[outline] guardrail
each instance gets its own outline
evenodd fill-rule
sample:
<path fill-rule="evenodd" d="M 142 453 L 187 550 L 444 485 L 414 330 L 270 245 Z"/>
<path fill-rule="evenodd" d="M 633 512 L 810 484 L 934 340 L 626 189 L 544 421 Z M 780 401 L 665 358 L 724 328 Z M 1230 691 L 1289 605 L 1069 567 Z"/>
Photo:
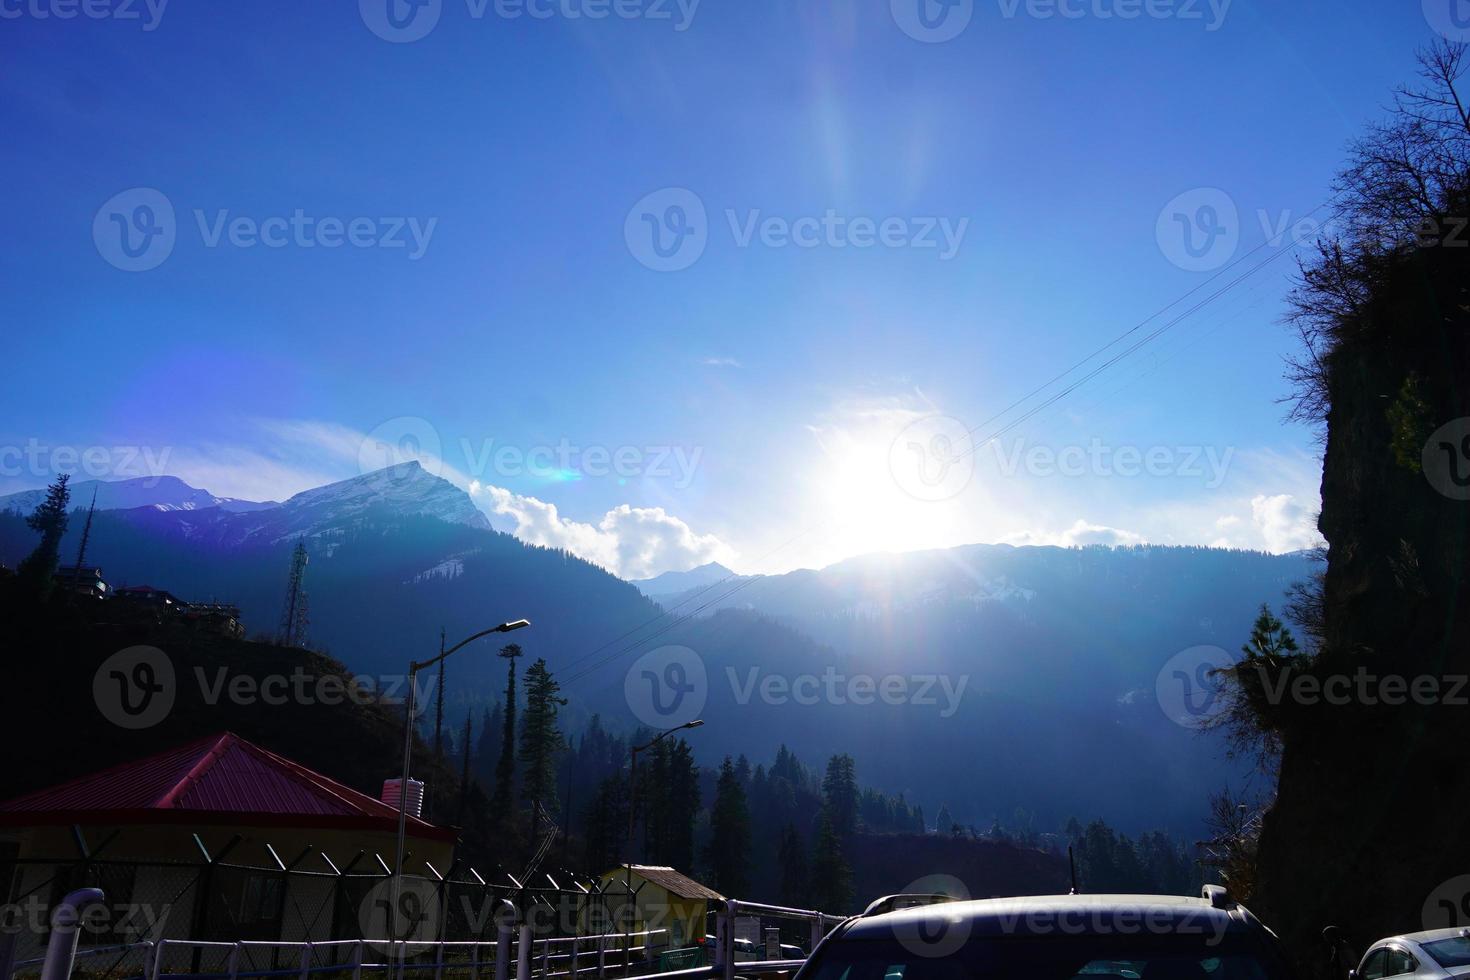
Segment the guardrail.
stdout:
<path fill-rule="evenodd" d="M 775 918 L 808 922 L 811 950 L 844 918 L 815 911 L 732 900 L 717 903 L 712 964 L 659 972 L 653 952 L 666 950 L 667 929 L 535 939 L 529 925 L 500 925 L 493 940 L 414 940 L 226 941 L 162 939 L 78 949 L 75 923 L 81 907 L 103 900 L 99 890 L 89 889 L 70 894 L 57 909 L 45 957 L 13 963 L 14 970 L 41 965 L 41 980 L 68 980 L 77 959 L 117 954 L 120 960 L 136 954 L 141 964 L 135 980 L 251 980 L 275 977 L 308 980 L 320 973 L 350 974 L 350 980 L 430 980 L 445 980 L 446 969 L 470 980 L 711 980 L 734 980 L 736 975 L 791 973 L 805 964 L 805 957 L 783 958 L 766 948 L 764 958 L 737 959 L 736 924 L 741 917 Z M 169 970 L 169 952 L 189 951 L 189 967 L 178 971 Z M 212 952 L 217 959 L 205 970 L 204 957 Z M 777 948 L 781 952 L 778 930 L 771 929 Z M 0 973 L 0 980 L 11 980 L 8 970 Z"/>
<path fill-rule="evenodd" d="M 468 972 L 469 980 L 480 980 L 482 970 L 501 980 L 508 980 L 513 961 L 517 980 L 572 978 L 592 974 L 599 980 L 627 977 L 638 955 L 651 950 L 650 939 L 668 934 L 663 930 L 535 939 L 528 936 L 529 927 L 521 927 L 521 936 L 511 939 L 511 930 L 503 927 L 497 940 L 452 941 L 356 940 L 290 942 L 245 940 L 233 942 L 168 939 L 157 942 L 146 974 L 147 980 L 186 976 L 195 980 L 240 980 L 263 977 L 294 977 L 305 980 L 318 973 L 350 973 L 353 980 L 362 980 L 364 973 L 387 972 L 398 979 L 432 970 L 433 980 L 442 980 L 445 969 Z M 222 969 L 179 973 L 167 970 L 167 955 L 170 950 L 214 951 L 226 957 Z M 268 953 L 273 964 L 281 952 L 295 953 L 296 965 L 290 968 L 252 968 L 250 953 Z M 317 962 L 318 952 L 349 954 L 342 958 L 332 954 L 326 962 Z M 583 962 L 594 957 L 596 961 L 584 967 Z"/>
<path fill-rule="evenodd" d="M 716 945 L 711 973 L 722 980 L 734 980 L 735 974 L 793 972 L 805 963 L 805 958 L 793 959 L 770 958 L 763 960 L 737 961 L 735 954 L 735 924 L 740 915 L 788 919 L 808 922 L 810 929 L 810 951 L 814 951 L 832 926 L 844 922 L 844 917 L 831 915 L 815 910 L 806 910 L 727 899 L 717 913 Z"/>

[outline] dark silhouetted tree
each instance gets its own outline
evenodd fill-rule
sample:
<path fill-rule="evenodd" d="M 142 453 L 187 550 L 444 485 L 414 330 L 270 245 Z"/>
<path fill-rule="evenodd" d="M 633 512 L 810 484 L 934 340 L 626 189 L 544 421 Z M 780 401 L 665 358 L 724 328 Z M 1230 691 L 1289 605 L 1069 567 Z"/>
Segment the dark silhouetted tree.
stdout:
<path fill-rule="evenodd" d="M 559 696 L 560 688 L 548 668 L 544 658 L 539 658 L 525 671 L 526 699 L 525 715 L 520 735 L 519 757 L 523 775 L 522 797 L 533 806 L 538 803 L 551 813 L 559 809 L 555 790 L 557 757 L 564 747 L 563 735 L 557 725 L 558 709 L 568 703 L 566 699 Z"/>
<path fill-rule="evenodd" d="M 788 823 L 782 830 L 778 854 L 780 873 L 779 901 L 789 907 L 803 908 L 808 903 L 810 886 L 805 847 L 801 836 L 793 824 Z"/>
<path fill-rule="evenodd" d="M 842 850 L 842 843 L 829 813 L 824 807 L 818 827 L 811 865 L 810 892 L 813 901 L 819 910 L 833 914 L 844 914 L 850 907 L 853 896 L 852 871 Z"/>
<path fill-rule="evenodd" d="M 828 763 L 822 785 L 824 800 L 836 833 L 843 838 L 851 836 L 857 829 L 859 794 L 855 773 L 855 762 L 849 754 L 832 756 Z"/>
<path fill-rule="evenodd" d="M 722 762 L 716 786 L 716 795 L 711 811 L 711 836 L 704 856 L 711 875 L 711 887 L 729 897 L 737 897 L 747 892 L 749 881 L 748 874 L 751 845 L 751 822 L 745 792 L 733 761 L 728 755 Z"/>
<path fill-rule="evenodd" d="M 496 818 L 504 822 L 511 816 L 514 797 L 516 727 L 516 676 L 515 660 L 524 654 L 518 644 L 511 643 L 502 648 L 498 655 L 508 661 L 507 683 L 505 697 L 505 709 L 499 757 L 495 775 L 495 791 L 492 800 L 492 809 Z"/>
<path fill-rule="evenodd" d="M 48 487 L 46 497 L 26 520 L 27 526 L 42 536 L 36 548 L 17 567 L 18 584 L 23 595 L 34 600 L 44 600 L 50 593 L 59 562 L 59 548 L 68 526 L 69 502 L 69 474 L 62 474 Z"/>

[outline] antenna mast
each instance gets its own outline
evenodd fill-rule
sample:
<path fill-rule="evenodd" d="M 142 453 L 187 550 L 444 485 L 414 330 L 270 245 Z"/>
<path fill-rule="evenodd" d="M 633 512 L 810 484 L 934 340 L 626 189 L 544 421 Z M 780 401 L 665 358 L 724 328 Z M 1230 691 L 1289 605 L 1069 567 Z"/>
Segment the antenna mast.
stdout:
<path fill-rule="evenodd" d="M 98 488 L 94 485 L 94 491 L 82 533 L 77 557 L 73 568 L 71 585 L 72 589 L 71 599 L 75 599 L 77 586 L 80 580 L 94 514 Z"/>
<path fill-rule="evenodd" d="M 304 541 L 298 541 L 293 552 L 290 574 L 281 623 L 279 642 L 282 647 L 298 647 L 304 644 L 308 622 L 307 594 L 304 587 L 304 578 L 308 557 Z"/>

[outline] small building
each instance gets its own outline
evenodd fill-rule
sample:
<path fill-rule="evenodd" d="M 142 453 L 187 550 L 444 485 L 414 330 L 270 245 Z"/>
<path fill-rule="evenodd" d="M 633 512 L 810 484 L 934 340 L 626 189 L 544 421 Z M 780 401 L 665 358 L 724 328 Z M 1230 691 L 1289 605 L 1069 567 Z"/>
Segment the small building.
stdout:
<path fill-rule="evenodd" d="M 82 597 L 99 599 L 108 597 L 111 591 L 103 578 L 101 569 L 94 566 L 60 566 L 53 575 L 53 583 L 56 588 Z"/>
<path fill-rule="evenodd" d="M 621 866 L 602 875 L 600 882 L 612 922 L 619 931 L 668 930 L 667 937 L 650 942 L 650 946 L 667 949 L 695 946 L 704 942 L 709 901 L 724 902 L 724 896 L 669 866 L 634 865 Z M 633 896 L 630 903 L 628 896 L 630 889 Z"/>
<path fill-rule="evenodd" d="M 161 753 L 0 803 L 0 870 L 8 871 L 9 894 L 0 897 L 12 903 L 35 896 L 50 906 L 75 887 L 101 886 L 111 907 L 130 906 L 145 909 L 156 921 L 134 923 L 147 939 L 316 940 L 358 937 L 363 909 L 395 858 L 398 809 L 226 731 Z M 407 818 L 405 874 L 434 878 L 452 866 L 457 832 L 420 820 L 411 809 Z"/>
<path fill-rule="evenodd" d="M 151 607 L 170 614 L 185 608 L 187 604 L 165 590 L 155 588 L 149 585 L 118 588 L 113 593 L 115 599 L 142 606 Z"/>
<path fill-rule="evenodd" d="M 198 631 L 228 637 L 234 639 L 244 639 L 245 631 L 239 607 L 229 603 L 208 602 L 210 603 L 189 603 L 182 611 L 182 617 L 186 624 Z"/>

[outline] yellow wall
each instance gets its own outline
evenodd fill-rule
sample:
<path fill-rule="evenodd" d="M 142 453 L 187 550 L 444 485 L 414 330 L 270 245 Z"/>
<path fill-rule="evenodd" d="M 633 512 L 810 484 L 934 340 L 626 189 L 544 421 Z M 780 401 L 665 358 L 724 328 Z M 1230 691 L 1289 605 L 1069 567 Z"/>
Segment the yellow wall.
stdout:
<path fill-rule="evenodd" d="M 606 873 L 601 880 L 604 887 L 609 889 L 607 903 L 617 930 L 642 931 L 648 929 L 668 929 L 668 936 L 656 937 L 654 944 L 661 948 L 678 948 L 696 945 L 704 936 L 708 903 L 706 899 L 687 899 L 672 895 L 665 889 L 636 873 L 632 872 L 632 887 L 637 891 L 631 916 L 624 913 L 627 902 L 625 887 L 628 877 L 626 869 Z"/>

